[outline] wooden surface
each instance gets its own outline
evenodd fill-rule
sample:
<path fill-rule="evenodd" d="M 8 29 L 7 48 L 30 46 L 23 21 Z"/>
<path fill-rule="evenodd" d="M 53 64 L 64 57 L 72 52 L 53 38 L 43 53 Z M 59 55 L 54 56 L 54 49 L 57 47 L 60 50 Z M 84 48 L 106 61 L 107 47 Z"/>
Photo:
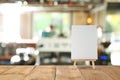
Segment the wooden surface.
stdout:
<path fill-rule="evenodd" d="M 96 68 L 94 71 L 91 66 L 0 66 L 0 80 L 120 80 L 120 66 L 96 66 Z"/>

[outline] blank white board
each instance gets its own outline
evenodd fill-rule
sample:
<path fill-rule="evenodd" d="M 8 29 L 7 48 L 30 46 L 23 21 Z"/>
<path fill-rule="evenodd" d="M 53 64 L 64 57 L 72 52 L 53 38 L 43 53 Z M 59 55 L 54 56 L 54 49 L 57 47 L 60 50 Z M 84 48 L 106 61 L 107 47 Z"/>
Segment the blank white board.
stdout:
<path fill-rule="evenodd" d="M 72 37 L 71 35 L 72 40 L 72 44 L 70 45 L 72 45 L 71 56 L 72 59 L 95 59 L 96 61 L 97 57 L 97 30 L 96 26 L 92 25 L 73 25 L 72 28 Z"/>

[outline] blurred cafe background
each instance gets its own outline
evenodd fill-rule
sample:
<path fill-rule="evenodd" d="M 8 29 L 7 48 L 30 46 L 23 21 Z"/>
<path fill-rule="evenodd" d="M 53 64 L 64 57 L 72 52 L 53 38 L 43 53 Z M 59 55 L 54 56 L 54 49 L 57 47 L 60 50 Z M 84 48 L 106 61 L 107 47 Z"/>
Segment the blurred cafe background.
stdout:
<path fill-rule="evenodd" d="M 71 44 L 70 40 L 71 34 L 71 29 L 72 25 L 96 25 L 98 34 L 98 60 L 94 63 L 97 65 L 120 65 L 120 0 L 0 0 L 0 65 L 71 65 L 74 63 L 71 59 Z M 86 61 L 84 62 L 81 61 L 76 64 L 81 65 L 90 65 L 91 63 Z M 79 33 L 78 35 L 75 36 L 79 36 Z"/>

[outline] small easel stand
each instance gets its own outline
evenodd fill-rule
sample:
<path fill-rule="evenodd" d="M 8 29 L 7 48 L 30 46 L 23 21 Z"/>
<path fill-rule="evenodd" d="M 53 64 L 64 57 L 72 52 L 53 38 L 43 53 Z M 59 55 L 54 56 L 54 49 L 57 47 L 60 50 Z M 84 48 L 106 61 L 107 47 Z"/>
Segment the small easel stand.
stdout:
<path fill-rule="evenodd" d="M 97 60 L 84 60 L 85 61 L 91 61 L 92 63 L 92 68 L 95 69 L 95 61 Z M 78 60 L 74 60 L 73 66 L 74 65 L 75 67 Z M 82 61 L 83 61 L 83 60 L 82 60 Z"/>

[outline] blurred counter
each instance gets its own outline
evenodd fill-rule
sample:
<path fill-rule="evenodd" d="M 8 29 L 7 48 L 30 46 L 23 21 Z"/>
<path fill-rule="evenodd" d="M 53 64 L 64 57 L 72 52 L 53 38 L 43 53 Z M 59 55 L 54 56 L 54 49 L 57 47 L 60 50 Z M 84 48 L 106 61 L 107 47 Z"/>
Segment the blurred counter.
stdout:
<path fill-rule="evenodd" d="M 71 52 L 71 39 L 69 38 L 42 38 L 42 39 L 38 41 L 37 45 L 37 49 L 41 52 Z"/>
<path fill-rule="evenodd" d="M 56 65 L 61 64 L 71 64 L 72 63 L 71 58 L 71 53 L 70 55 L 71 51 L 71 39 L 69 38 L 42 38 L 38 41 L 36 49 L 40 52 L 39 53 L 37 57 L 37 64 L 36 62 L 37 65 L 42 64 L 58 64 Z"/>

